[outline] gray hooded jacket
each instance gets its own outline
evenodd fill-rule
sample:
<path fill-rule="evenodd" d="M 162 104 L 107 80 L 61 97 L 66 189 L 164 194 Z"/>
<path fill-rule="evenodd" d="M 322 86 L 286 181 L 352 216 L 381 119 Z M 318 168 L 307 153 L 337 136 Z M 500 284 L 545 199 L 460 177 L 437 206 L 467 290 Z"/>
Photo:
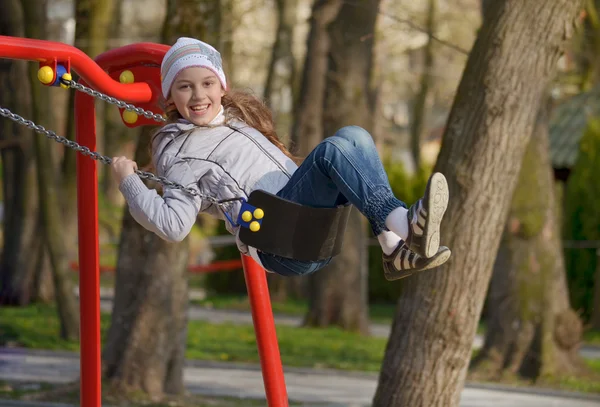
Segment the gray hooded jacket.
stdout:
<path fill-rule="evenodd" d="M 157 175 L 163 176 L 172 181 L 197 190 L 201 194 L 223 200 L 242 197 L 247 199 L 252 191 L 258 189 L 276 193 L 286 184 L 298 166 L 263 135 L 255 129 L 238 120 L 224 120 L 223 109 L 208 127 L 200 127 L 184 121 L 166 125 L 152 138 L 153 162 Z M 231 201 L 221 207 L 177 189 L 165 188 L 161 197 L 155 189 L 149 189 L 135 173 L 121 180 L 120 189 L 128 204 L 130 213 L 138 223 L 167 241 L 181 241 L 189 234 L 199 212 L 206 212 L 219 219 L 225 220 L 228 231 L 236 236 L 239 229 L 230 223 L 224 215 L 224 211 L 236 222 L 241 205 L 241 201 Z M 244 253 L 248 253 L 260 263 L 254 250 L 243 245 L 238 239 L 238 248 Z"/>

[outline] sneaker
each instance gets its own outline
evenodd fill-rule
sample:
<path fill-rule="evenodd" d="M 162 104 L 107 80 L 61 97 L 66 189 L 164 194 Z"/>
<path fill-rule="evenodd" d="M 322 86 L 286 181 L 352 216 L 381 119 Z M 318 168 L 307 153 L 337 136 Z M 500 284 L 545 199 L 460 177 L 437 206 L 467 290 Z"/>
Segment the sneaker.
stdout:
<path fill-rule="evenodd" d="M 449 193 L 446 179 L 442 173 L 434 173 L 430 178 L 427 184 L 424 196 L 409 208 L 407 215 L 409 226 L 409 233 L 406 241 L 408 248 L 420 256 L 427 258 L 434 256 L 438 251 L 440 239 L 440 227 L 442 219 L 447 207 L 449 199 Z"/>
<path fill-rule="evenodd" d="M 444 246 L 440 246 L 438 252 L 433 256 L 429 258 L 425 258 L 415 253 L 408 248 L 404 241 L 401 240 L 393 253 L 389 255 L 383 254 L 383 260 L 384 276 L 388 281 L 392 281 L 407 277 L 415 273 L 434 268 L 444 264 L 450 258 L 451 252 L 449 248 Z"/>

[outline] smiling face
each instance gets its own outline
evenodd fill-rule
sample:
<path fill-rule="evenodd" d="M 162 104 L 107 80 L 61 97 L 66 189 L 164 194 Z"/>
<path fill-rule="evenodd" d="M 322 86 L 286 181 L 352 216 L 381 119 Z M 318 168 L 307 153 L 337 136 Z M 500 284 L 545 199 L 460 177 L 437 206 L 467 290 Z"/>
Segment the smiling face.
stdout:
<path fill-rule="evenodd" d="M 179 73 L 171 88 L 171 98 L 182 117 L 197 125 L 207 125 L 215 118 L 221 107 L 221 99 L 225 92 L 224 91 L 217 76 L 210 70 L 202 67 L 191 67 L 185 69 Z"/>

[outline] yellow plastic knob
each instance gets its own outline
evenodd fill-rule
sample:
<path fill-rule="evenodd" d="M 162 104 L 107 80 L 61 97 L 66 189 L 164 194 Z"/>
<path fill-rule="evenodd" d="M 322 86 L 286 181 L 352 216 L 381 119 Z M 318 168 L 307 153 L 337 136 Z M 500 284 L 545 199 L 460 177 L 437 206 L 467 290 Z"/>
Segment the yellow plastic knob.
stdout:
<path fill-rule="evenodd" d="M 250 211 L 244 211 L 242 214 L 242 220 L 246 222 L 248 222 L 252 220 L 252 215 Z"/>
<path fill-rule="evenodd" d="M 54 77 L 54 73 L 53 69 L 49 66 L 42 66 L 38 71 L 38 72 L 37 76 L 41 83 L 47 85 L 53 82 Z"/>
<path fill-rule="evenodd" d="M 126 110 L 125 110 L 122 115 L 123 120 L 127 123 L 132 124 L 138 121 L 138 114 L 132 111 Z"/>
<path fill-rule="evenodd" d="M 72 76 L 71 74 L 67 72 L 62 75 L 62 79 L 70 81 L 72 80 Z M 62 83 L 60 83 L 60 87 L 66 89 L 68 89 L 68 86 Z"/>
<path fill-rule="evenodd" d="M 257 232 L 260 228 L 260 224 L 256 221 L 254 221 L 250 223 L 249 227 L 252 232 Z"/>
<path fill-rule="evenodd" d="M 262 219 L 264 216 L 264 211 L 262 209 L 258 208 L 254 210 L 254 218 L 258 219 Z"/>
<path fill-rule="evenodd" d="M 126 84 L 133 83 L 134 81 L 134 77 L 133 73 L 129 70 L 126 70 L 122 72 L 119 77 L 120 82 Z"/>

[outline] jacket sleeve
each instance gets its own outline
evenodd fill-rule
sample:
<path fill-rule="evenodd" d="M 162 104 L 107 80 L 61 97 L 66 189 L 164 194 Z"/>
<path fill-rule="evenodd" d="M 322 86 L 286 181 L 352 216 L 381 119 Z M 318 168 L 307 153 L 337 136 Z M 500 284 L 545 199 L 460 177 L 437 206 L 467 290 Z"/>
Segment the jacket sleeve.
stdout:
<path fill-rule="evenodd" d="M 123 179 L 119 187 L 128 204 L 130 213 L 134 219 L 146 229 L 153 232 L 163 239 L 172 242 L 182 241 L 191 231 L 201 207 L 202 201 L 198 196 L 193 196 L 187 192 L 177 189 L 165 187 L 163 195 L 159 195 L 156 190 L 148 188 L 142 181 L 137 174 L 132 174 Z M 194 174 L 193 170 L 185 160 L 171 155 L 163 158 L 161 167 L 165 170 L 157 172 L 171 181 L 193 189 L 199 192 L 198 183 L 198 174 Z"/>

